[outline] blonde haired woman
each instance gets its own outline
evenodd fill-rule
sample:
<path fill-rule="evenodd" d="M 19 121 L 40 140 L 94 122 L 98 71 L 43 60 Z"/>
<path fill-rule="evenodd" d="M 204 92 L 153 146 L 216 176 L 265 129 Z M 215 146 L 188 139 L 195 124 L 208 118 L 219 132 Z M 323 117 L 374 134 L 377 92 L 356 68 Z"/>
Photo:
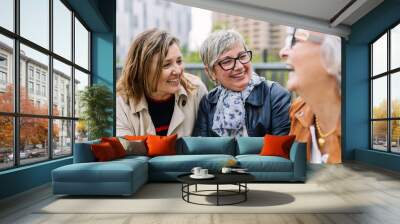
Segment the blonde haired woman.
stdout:
<path fill-rule="evenodd" d="M 138 35 L 131 45 L 123 70 L 122 75 L 117 84 L 117 98 L 116 131 L 118 136 L 129 135 L 167 135 L 176 134 L 180 137 L 185 136 L 191 136 L 195 121 L 197 117 L 198 106 L 201 99 L 207 92 L 206 87 L 198 77 L 190 74 L 184 73 L 184 65 L 178 39 L 167 32 L 155 29 L 151 29 Z"/>
<path fill-rule="evenodd" d="M 290 133 L 296 135 L 296 140 L 300 142 L 307 142 L 307 158 L 312 163 L 341 163 L 341 157 L 341 79 L 341 41 L 339 37 L 300 29 L 294 29 L 288 37 L 286 46 L 280 51 L 280 55 L 292 69 L 287 84 L 288 89 L 296 92 L 300 96 L 293 103 L 290 109 L 291 126 Z"/>

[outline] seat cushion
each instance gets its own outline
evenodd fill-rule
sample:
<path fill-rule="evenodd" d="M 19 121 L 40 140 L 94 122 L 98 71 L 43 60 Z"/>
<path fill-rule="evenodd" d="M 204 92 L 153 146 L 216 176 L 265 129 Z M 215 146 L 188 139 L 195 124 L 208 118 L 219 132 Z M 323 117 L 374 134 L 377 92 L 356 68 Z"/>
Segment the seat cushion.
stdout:
<path fill-rule="evenodd" d="M 208 169 L 212 172 L 218 171 L 226 164 L 229 159 L 235 159 L 232 155 L 213 154 L 205 155 L 184 155 L 164 156 L 154 157 L 149 160 L 149 168 L 150 172 L 156 172 L 160 171 L 165 172 L 191 172 L 192 167 L 202 167 Z"/>
<path fill-rule="evenodd" d="M 66 182 L 130 182 L 134 172 L 141 172 L 148 169 L 145 168 L 147 166 L 146 162 L 138 159 L 123 159 L 114 161 L 102 162 L 80 163 L 72 164 L 57 168 L 52 172 L 53 176 L 53 181 Z"/>
<path fill-rule="evenodd" d="M 282 157 L 272 156 L 249 155 L 239 155 L 235 157 L 238 161 L 241 168 L 247 168 L 249 172 L 293 172 L 293 163 L 289 160 Z"/>

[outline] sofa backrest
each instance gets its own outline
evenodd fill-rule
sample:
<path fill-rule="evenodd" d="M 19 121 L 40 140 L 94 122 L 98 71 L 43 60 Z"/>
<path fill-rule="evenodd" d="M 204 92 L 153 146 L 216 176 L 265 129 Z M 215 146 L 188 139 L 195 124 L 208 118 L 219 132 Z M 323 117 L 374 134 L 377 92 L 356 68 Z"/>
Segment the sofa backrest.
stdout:
<path fill-rule="evenodd" d="M 264 138 L 262 137 L 237 137 L 236 140 L 236 155 L 251 154 L 258 154 L 260 153 L 264 143 Z"/>
<path fill-rule="evenodd" d="M 91 145 L 94 144 L 99 144 L 100 142 L 100 140 L 94 140 L 92 141 L 88 141 L 79 143 L 75 143 L 74 148 L 73 159 L 73 163 L 77 163 L 94 162 L 96 161 L 94 155 L 91 150 Z"/>
<path fill-rule="evenodd" d="M 235 139 L 232 137 L 182 137 L 177 143 L 177 154 L 187 154 L 191 155 L 198 154 L 220 154 L 235 155 Z"/>

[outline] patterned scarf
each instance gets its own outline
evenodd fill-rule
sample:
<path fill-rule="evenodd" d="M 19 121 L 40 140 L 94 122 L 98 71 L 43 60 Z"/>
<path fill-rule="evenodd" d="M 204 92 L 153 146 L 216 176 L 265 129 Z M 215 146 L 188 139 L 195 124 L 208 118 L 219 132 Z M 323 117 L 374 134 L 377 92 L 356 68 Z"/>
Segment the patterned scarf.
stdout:
<path fill-rule="evenodd" d="M 212 130 L 220 136 L 243 136 L 244 132 L 245 124 L 245 101 L 250 94 L 253 88 L 265 80 L 265 78 L 261 77 L 254 73 L 253 73 L 248 85 L 244 90 L 240 92 L 236 92 L 225 88 L 221 85 L 217 86 L 221 92 L 216 106 L 216 110 L 214 115 L 213 120 Z"/>

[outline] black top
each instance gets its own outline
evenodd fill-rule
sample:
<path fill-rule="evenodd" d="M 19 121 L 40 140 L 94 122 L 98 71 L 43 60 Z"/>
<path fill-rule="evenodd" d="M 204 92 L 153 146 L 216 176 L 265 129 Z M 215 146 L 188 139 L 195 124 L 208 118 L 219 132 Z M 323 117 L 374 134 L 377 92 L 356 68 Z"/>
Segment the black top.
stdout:
<path fill-rule="evenodd" d="M 173 113 L 174 109 L 174 104 L 175 98 L 173 94 L 169 99 L 160 101 L 152 99 L 148 97 L 146 97 L 146 101 L 147 99 L 149 113 L 156 130 L 156 134 L 162 136 L 166 136 L 168 132 L 168 130 Z"/>
<path fill-rule="evenodd" d="M 220 173 L 212 174 L 216 177 L 209 179 L 195 179 L 190 177 L 191 173 L 187 174 L 183 174 L 178 176 L 177 179 L 179 181 L 188 184 L 227 184 L 246 183 L 251 182 L 255 180 L 254 176 L 248 173 L 230 173 L 224 174 Z"/>

